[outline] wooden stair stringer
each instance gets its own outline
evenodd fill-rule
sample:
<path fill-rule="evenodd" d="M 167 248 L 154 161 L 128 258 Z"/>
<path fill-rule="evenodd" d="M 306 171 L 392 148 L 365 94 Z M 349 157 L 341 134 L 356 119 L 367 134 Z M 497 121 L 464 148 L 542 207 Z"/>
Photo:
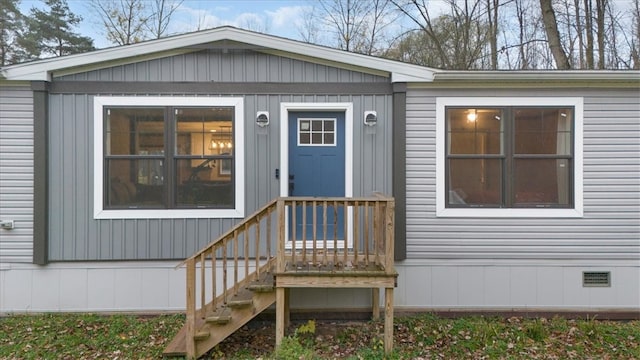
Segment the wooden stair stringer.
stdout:
<path fill-rule="evenodd" d="M 207 339 L 196 342 L 196 358 L 203 355 L 254 318 L 267 308 L 275 303 L 276 298 L 275 291 L 272 292 L 254 293 L 252 297 L 254 303 L 250 306 L 235 308 L 230 308 L 231 318 L 226 324 L 210 324 L 204 323 L 198 331 L 207 331 L 212 335 Z"/>
<path fill-rule="evenodd" d="M 196 316 L 195 323 L 195 333 L 209 332 L 210 336 L 206 339 L 200 340 L 196 340 L 196 358 L 203 355 L 236 331 L 267 308 L 276 302 L 275 288 L 269 292 L 268 285 L 270 283 L 274 286 L 274 282 L 273 275 L 266 272 L 265 270 L 271 267 L 270 263 L 263 267 L 261 276 L 256 279 L 256 273 L 251 273 L 247 280 L 240 281 L 238 292 L 234 297 L 238 296 L 242 298 L 250 297 L 252 301 L 251 305 L 239 307 L 232 307 L 223 305 L 223 294 L 215 300 L 218 306 L 212 313 L 224 310 L 231 315 L 231 319 L 224 324 L 206 323 L 206 317 Z M 184 357 L 186 354 L 186 334 L 187 330 L 185 324 L 166 347 L 163 353 L 163 357 Z M 213 309 L 212 301 L 204 307 L 207 309 Z M 252 290 L 252 285 L 257 283 L 260 289 Z"/>

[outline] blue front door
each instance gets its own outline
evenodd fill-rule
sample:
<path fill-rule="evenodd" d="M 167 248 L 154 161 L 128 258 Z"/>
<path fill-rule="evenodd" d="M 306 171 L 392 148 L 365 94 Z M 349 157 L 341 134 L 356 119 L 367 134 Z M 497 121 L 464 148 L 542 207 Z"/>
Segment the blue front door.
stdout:
<path fill-rule="evenodd" d="M 289 112 L 289 196 L 330 197 L 345 197 L 345 116 L 344 112 Z M 344 210 L 339 206 L 336 221 L 334 207 L 327 208 L 327 233 L 323 234 L 323 212 L 321 208 L 316 209 L 316 239 L 334 239 L 336 232 L 338 239 L 344 239 Z M 312 241 L 313 211 L 312 207 L 307 207 L 304 233 L 303 229 L 302 208 L 298 207 L 296 213 L 296 240 L 304 239 Z"/>

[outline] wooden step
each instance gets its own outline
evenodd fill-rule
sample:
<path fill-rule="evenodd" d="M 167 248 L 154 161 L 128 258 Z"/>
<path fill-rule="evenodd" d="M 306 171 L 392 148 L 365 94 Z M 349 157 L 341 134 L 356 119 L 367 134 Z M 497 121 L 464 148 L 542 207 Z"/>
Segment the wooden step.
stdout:
<path fill-rule="evenodd" d="M 248 299 L 244 298 L 239 298 L 237 299 L 233 299 L 228 301 L 227 304 L 228 307 L 234 309 L 248 307 L 252 305 L 253 303 L 253 299 L 249 298 Z"/>
<path fill-rule="evenodd" d="M 250 284 L 248 287 L 249 290 L 255 292 L 271 292 L 275 290 L 273 284 Z"/>
<path fill-rule="evenodd" d="M 206 323 L 216 325 L 220 325 L 228 323 L 231 319 L 231 312 L 227 309 L 223 309 L 211 315 L 206 317 L 205 320 Z"/>
<path fill-rule="evenodd" d="M 219 325 L 228 323 L 231 319 L 231 315 L 221 315 L 217 316 L 211 316 L 206 318 L 205 321 L 210 324 L 212 324 Z"/>
<path fill-rule="evenodd" d="M 200 341 L 208 339 L 211 335 L 210 336 L 210 332 L 206 331 L 199 331 L 201 332 L 196 332 L 195 336 L 194 334 L 194 338 L 196 341 Z"/>

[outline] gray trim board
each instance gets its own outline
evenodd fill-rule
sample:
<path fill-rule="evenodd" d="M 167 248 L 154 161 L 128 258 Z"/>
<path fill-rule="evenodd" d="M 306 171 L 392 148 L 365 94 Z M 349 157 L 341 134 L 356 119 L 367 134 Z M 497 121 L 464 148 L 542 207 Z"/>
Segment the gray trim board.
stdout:
<path fill-rule="evenodd" d="M 396 83 L 393 87 L 393 144 L 392 155 L 393 159 L 392 164 L 392 189 L 395 200 L 395 237 L 394 256 L 396 261 L 407 259 L 406 246 L 406 95 L 407 87 L 406 83 Z"/>
<path fill-rule="evenodd" d="M 265 83 L 247 82 L 243 83 L 233 82 L 115 82 L 93 81 L 61 81 L 50 83 L 49 92 L 53 94 L 79 93 L 98 94 L 116 93 L 121 94 L 146 94 L 150 93 L 159 94 L 191 93 L 196 94 L 312 94 L 337 95 L 347 94 L 354 95 L 392 94 L 392 85 L 387 83 Z"/>
<path fill-rule="evenodd" d="M 49 174 L 48 167 L 48 148 L 49 140 L 48 117 L 48 83 L 43 81 L 35 81 L 30 84 L 33 91 L 34 143 L 34 192 L 33 259 L 33 263 L 40 265 L 45 265 L 48 261 L 48 179 Z"/>

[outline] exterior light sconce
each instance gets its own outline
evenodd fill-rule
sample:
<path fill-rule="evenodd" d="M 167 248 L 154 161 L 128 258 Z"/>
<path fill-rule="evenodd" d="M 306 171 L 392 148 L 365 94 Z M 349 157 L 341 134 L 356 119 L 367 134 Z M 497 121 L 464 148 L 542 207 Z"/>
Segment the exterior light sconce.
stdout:
<path fill-rule="evenodd" d="M 365 111 L 364 114 L 364 124 L 367 126 L 375 126 L 377 123 L 378 118 L 377 117 L 377 112 L 375 111 Z"/>
<path fill-rule="evenodd" d="M 260 127 L 265 127 L 269 125 L 269 112 L 267 111 L 258 111 L 256 117 L 256 124 Z"/>

